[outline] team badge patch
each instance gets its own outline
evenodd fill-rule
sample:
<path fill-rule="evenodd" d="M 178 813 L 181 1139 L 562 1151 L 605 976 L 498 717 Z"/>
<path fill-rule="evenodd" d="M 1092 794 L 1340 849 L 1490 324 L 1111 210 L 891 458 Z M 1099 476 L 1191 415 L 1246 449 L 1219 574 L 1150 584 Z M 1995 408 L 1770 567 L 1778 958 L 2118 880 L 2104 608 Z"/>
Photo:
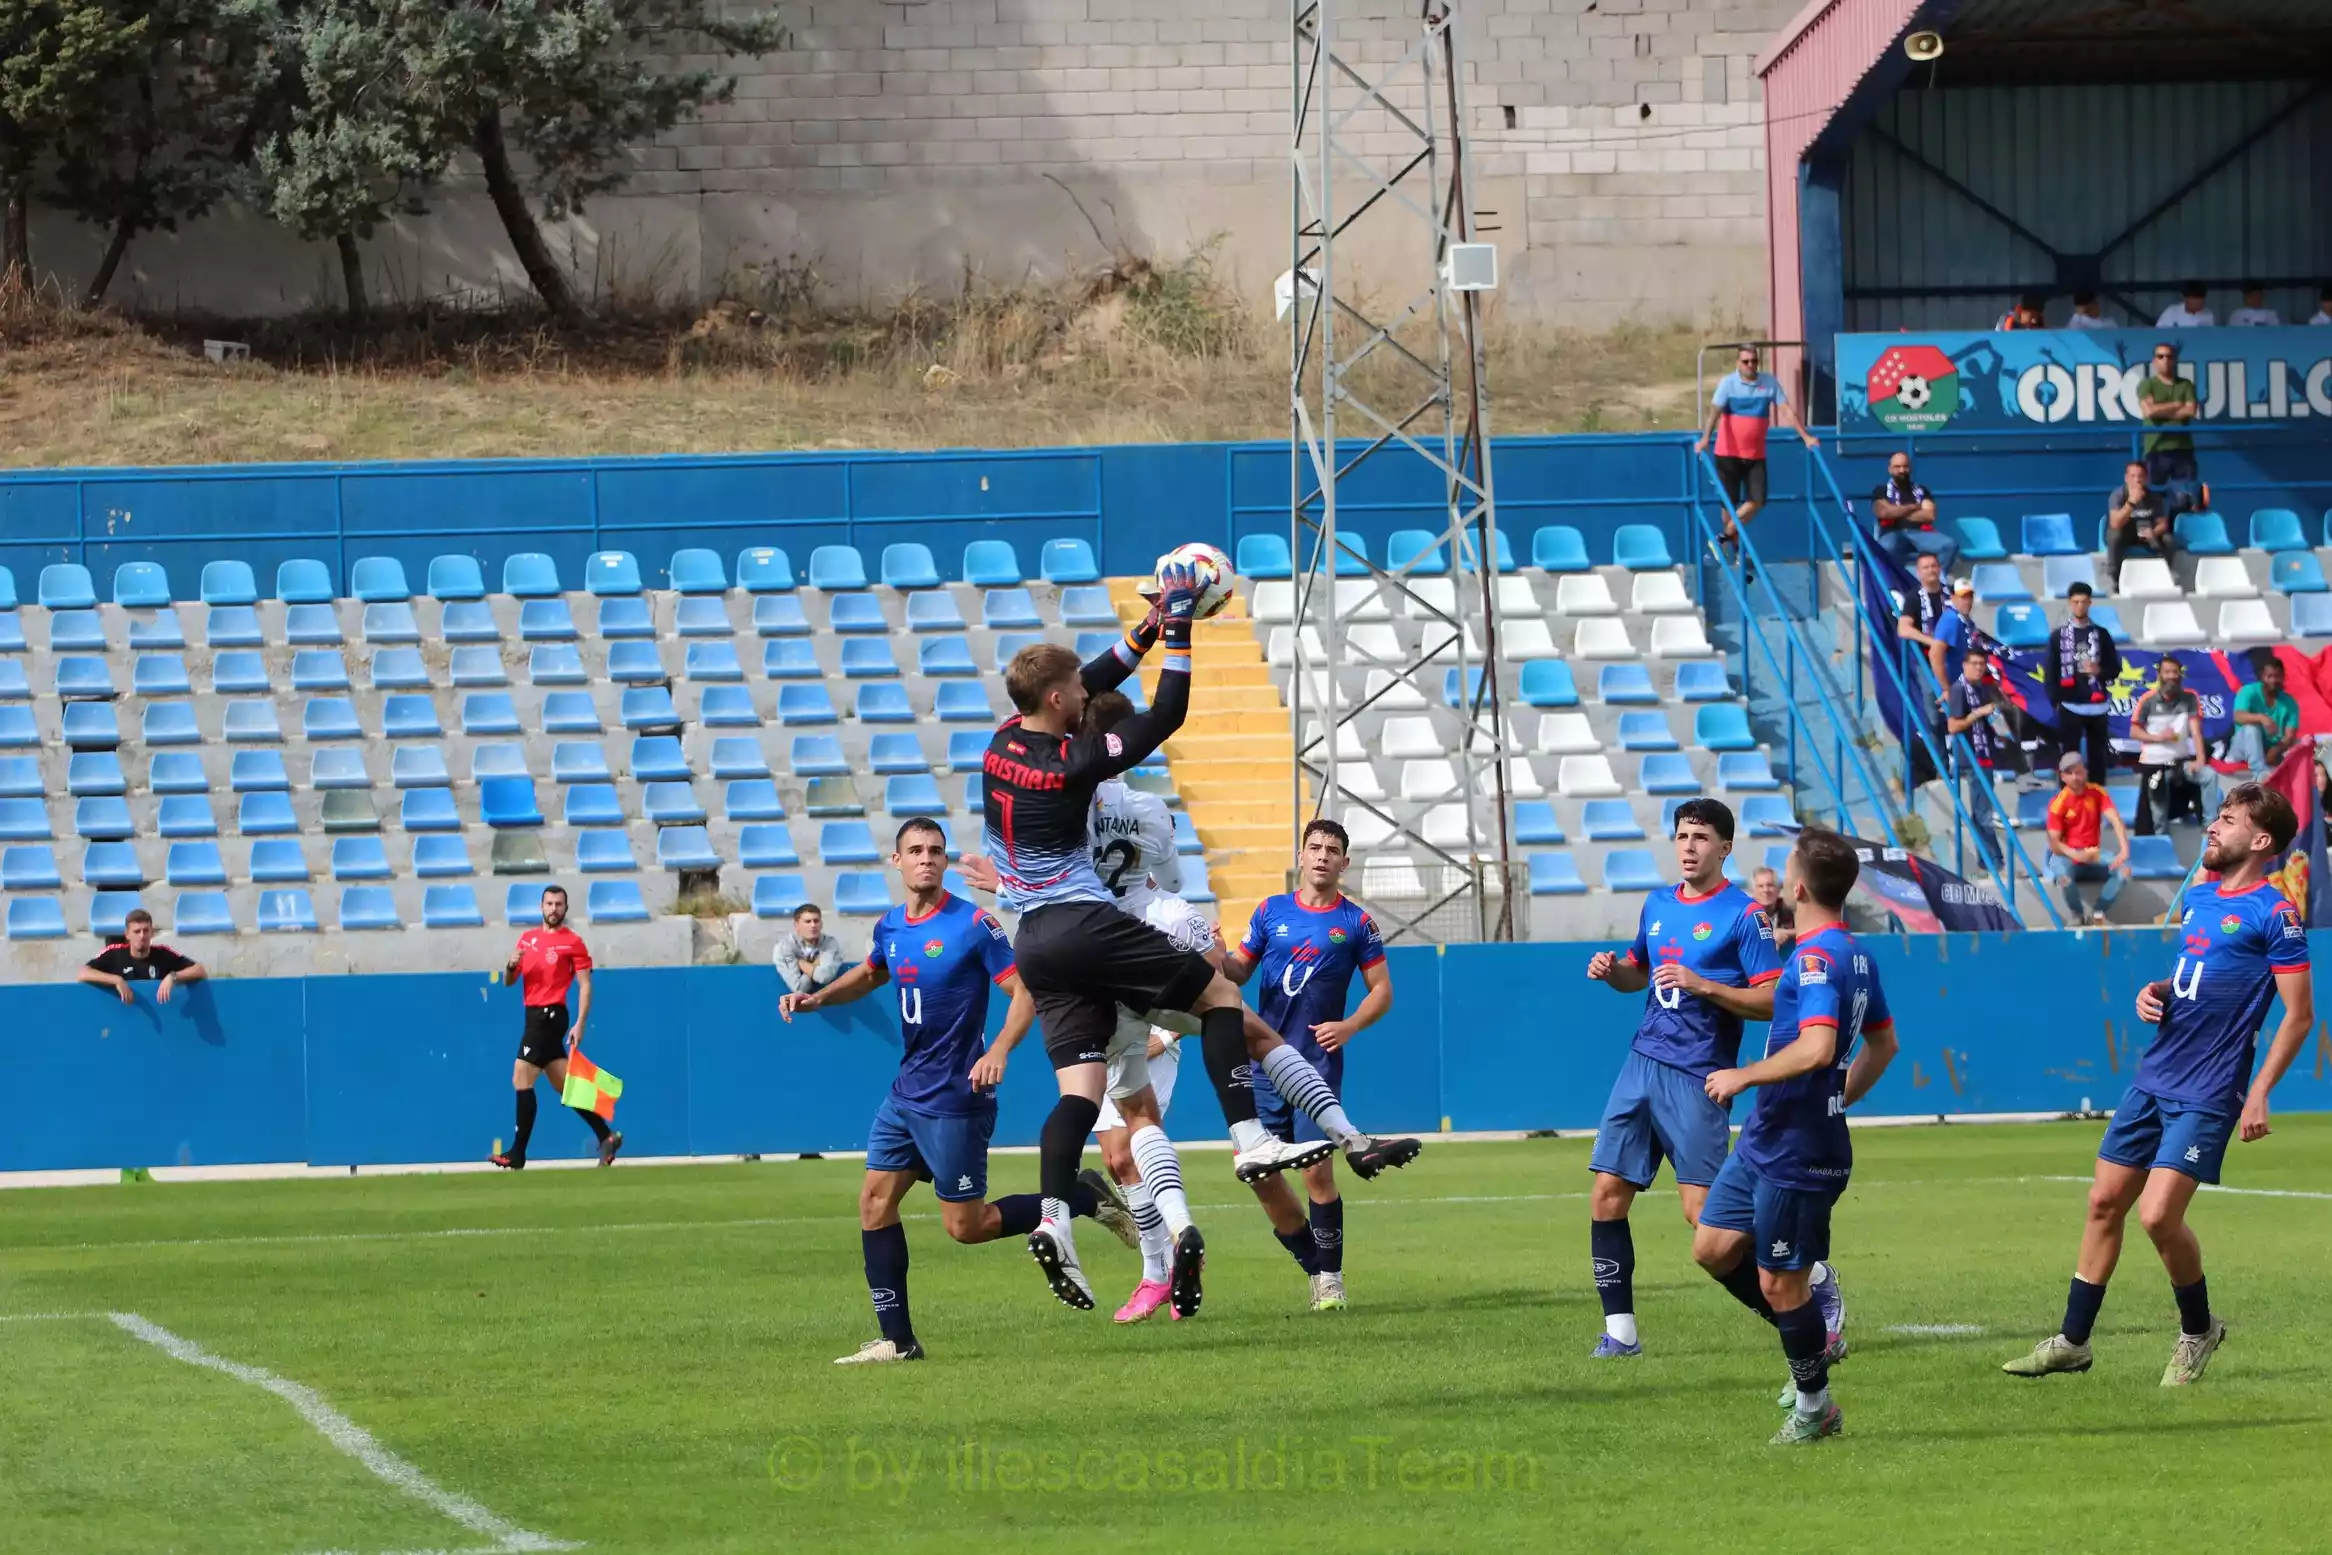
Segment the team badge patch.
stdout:
<path fill-rule="evenodd" d="M 1713 932 L 1713 926 L 1707 922 L 1702 922 L 1695 925 L 1692 931 L 1692 938 L 1697 941 L 1706 941 Z"/>
<path fill-rule="evenodd" d="M 2232 935 L 2238 932 L 2241 926 L 2241 919 L 2238 915 L 2229 914 L 2222 919 L 2220 926 L 2222 933 Z"/>
<path fill-rule="evenodd" d="M 1339 927 L 1330 929 L 1328 937 L 1331 943 L 1340 945 L 1344 943 L 1348 937 L 1345 930 Z"/>
<path fill-rule="evenodd" d="M 936 958 L 943 954 L 945 947 L 944 941 L 936 937 L 927 941 L 922 948 L 927 958 Z"/>

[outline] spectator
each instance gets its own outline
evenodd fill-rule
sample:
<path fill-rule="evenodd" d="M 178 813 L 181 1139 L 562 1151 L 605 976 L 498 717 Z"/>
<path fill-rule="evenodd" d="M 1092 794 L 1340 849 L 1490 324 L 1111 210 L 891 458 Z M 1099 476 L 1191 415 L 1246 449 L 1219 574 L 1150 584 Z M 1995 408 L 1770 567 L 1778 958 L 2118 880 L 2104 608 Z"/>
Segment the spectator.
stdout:
<path fill-rule="evenodd" d="M 805 904 L 796 909 L 789 931 L 780 937 L 773 950 L 773 961 L 783 984 L 792 993 L 813 993 L 836 981 L 844 971 L 839 943 L 822 934 L 822 911 L 816 904 Z"/>
<path fill-rule="evenodd" d="M 1902 602 L 1897 627 L 1897 638 L 1921 645 L 1933 674 L 1938 696 L 1949 686 L 1953 671 L 1947 659 L 1947 648 L 1938 635 L 1944 618 L 1950 611 L 1950 597 L 1943 588 L 1941 559 L 1932 553 L 1921 553 L 1912 564 L 1919 588 Z"/>
<path fill-rule="evenodd" d="M 2121 667 L 2117 648 L 2108 632 L 2091 620 L 2092 587 L 2078 580 L 2067 588 L 2068 619 L 2052 633 L 2045 652 L 2044 673 L 2060 715 L 2060 774 L 2066 756 L 2082 753 L 2085 767 L 2102 778 L 2112 771 L 2110 712 L 2111 688 L 2119 676 Z"/>
<path fill-rule="evenodd" d="M 1760 370 L 1758 349 L 1745 343 L 1737 352 L 1737 371 L 1722 378 L 1712 394 L 1710 418 L 1696 449 L 1706 451 L 1714 437 L 1716 470 L 1732 508 L 1719 541 L 1729 561 L 1738 556 L 1738 525 L 1750 522 L 1766 503 L 1767 488 L 1766 438 L 1771 421 L 1777 417 L 1811 450 L 1818 442 L 1799 422 L 1777 378 Z"/>
<path fill-rule="evenodd" d="M 2201 487 L 2191 431 L 2148 431 L 2143 438 L 2142 451 L 2151 485 L 2164 493 L 2174 513 L 2190 507 L 2208 507 L 2207 490 Z M 2140 382 L 2136 398 L 2140 419 L 2154 426 L 2187 426 L 2199 418 L 2200 408 L 2194 384 L 2179 372 L 2177 345 L 2161 341 L 2154 350 L 2151 373 Z"/>
<path fill-rule="evenodd" d="M 2118 327 L 2114 321 L 2103 316 L 2097 295 L 2094 290 L 2077 290 L 2073 295 L 2073 310 L 2066 323 L 2066 328 L 2074 330 L 2106 330 Z"/>
<path fill-rule="evenodd" d="M 1946 697 L 1959 677 L 1966 657 L 1984 658 L 1988 650 L 1985 635 L 1974 624 L 1974 589 L 1971 580 L 1962 577 L 1952 587 L 1950 608 L 1938 622 L 1934 634 L 1941 647 L 1942 671 L 1938 680 Z"/>
<path fill-rule="evenodd" d="M 2146 807 L 2139 817 L 2140 834 L 2166 834 L 2172 822 L 2185 816 L 2202 822 L 2200 781 L 2208 772 L 2202 741 L 2202 720 L 2198 696 L 2183 687 L 2183 664 L 2174 654 L 2165 654 L 2158 664 L 2156 685 L 2146 690 L 2132 710 L 2131 736 L 2140 743 L 2138 759 Z"/>
<path fill-rule="evenodd" d="M 132 982 L 155 982 L 157 1003 L 168 1004 L 176 986 L 205 979 L 207 972 L 198 962 L 154 941 L 154 921 L 147 909 L 135 908 L 125 916 L 123 936 L 78 970 L 76 981 L 112 990 L 124 1004 L 135 1003 Z"/>
<path fill-rule="evenodd" d="M 2059 881 L 2072 924 L 2105 924 L 2108 909 L 2128 880 L 2129 835 L 2119 814 L 2102 789 L 2090 784 L 2088 767 L 2079 751 L 2066 751 L 2058 762 L 2062 786 L 2048 808 L 2046 825 L 2049 847 L 2048 874 Z M 2104 861 L 2101 830 L 2108 822 L 2116 835 L 2117 850 L 2110 864 Z M 2085 908 L 2079 888 L 2087 883 L 2101 886 L 2094 909 Z"/>
<path fill-rule="evenodd" d="M 2207 305 L 2207 290 L 2201 281 L 2188 281 L 2181 286 L 2181 302 L 2165 309 L 2157 321 L 2157 328 L 2214 327 L 2217 323 L 2215 315 Z"/>
<path fill-rule="evenodd" d="M 2281 321 L 2277 311 L 2266 306 L 2263 284 L 2248 280 L 2242 283 L 2243 305 L 2231 312 L 2228 321 L 2229 327 L 2281 327 Z"/>
<path fill-rule="evenodd" d="M 1978 832 L 1980 848 L 1989 862 L 1997 863 L 2002 856 L 1998 834 L 2000 817 L 1994 798 L 1995 772 L 2015 745 L 2008 731 L 2000 686 L 1990 677 L 1988 656 L 1981 652 L 1968 652 L 1962 661 L 1963 675 L 1951 683 L 1947 708 L 1947 730 L 1952 736 L 1965 736 L 1965 748 L 1956 738 L 1950 752 L 1951 762 L 1962 782 L 1969 819 Z M 1966 765 L 1972 755 L 1974 767 Z"/>
<path fill-rule="evenodd" d="M 2227 759 L 2245 763 L 2253 780 L 2262 782 L 2300 740 L 2300 710 L 2297 701 L 2285 687 L 2285 666 L 2272 649 L 2259 649 L 2252 657 L 2255 679 L 2237 692 L 2233 704 L 2234 729 L 2225 748 Z"/>
<path fill-rule="evenodd" d="M 1765 911 L 1773 929 L 1776 953 L 1786 959 L 1795 936 L 1793 905 L 1782 900 L 1780 875 L 1769 866 L 1761 866 L 1752 873 L 1749 894 Z"/>
<path fill-rule="evenodd" d="M 2044 314 L 2045 299 L 2039 293 L 2027 292 L 2020 295 L 2013 306 L 1997 320 L 1994 329 L 1998 331 L 2027 330 L 2041 330 L 2047 327 Z"/>
<path fill-rule="evenodd" d="M 2312 326 L 2321 326 L 2332 325 L 2332 283 L 2327 283 L 2320 288 L 2318 309 L 2308 322 Z"/>
<path fill-rule="evenodd" d="M 2146 463 L 2132 460 L 2125 468 L 2124 484 L 2109 496 L 2107 523 L 2106 568 L 2109 582 L 2118 589 L 2122 562 L 2131 554 L 2153 556 L 2170 562 L 2177 550 L 2172 506 L 2151 484 Z"/>
<path fill-rule="evenodd" d="M 1897 452 L 1889 458 L 1888 478 L 1872 492 L 1873 513 L 1880 529 L 1879 542 L 1899 561 L 1909 566 L 1917 555 L 1935 555 L 1945 573 L 1956 563 L 1959 547 L 1954 539 L 1936 529 L 1937 505 L 1933 492 L 1915 480 L 1908 452 Z"/>

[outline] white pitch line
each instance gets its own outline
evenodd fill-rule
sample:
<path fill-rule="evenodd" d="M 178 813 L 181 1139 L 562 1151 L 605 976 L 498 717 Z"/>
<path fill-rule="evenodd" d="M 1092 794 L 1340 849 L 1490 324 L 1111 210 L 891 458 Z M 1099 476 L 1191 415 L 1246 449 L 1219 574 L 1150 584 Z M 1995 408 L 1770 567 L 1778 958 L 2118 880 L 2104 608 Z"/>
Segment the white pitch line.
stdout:
<path fill-rule="evenodd" d="M 312 1389 L 259 1368 L 223 1358 L 135 1313 L 115 1312 L 106 1315 L 117 1328 L 181 1362 L 217 1372 L 270 1393 L 285 1401 L 336 1449 L 352 1457 L 379 1480 L 475 1533 L 493 1540 L 494 1555 L 516 1555 L 581 1548 L 575 1543 L 554 1540 L 508 1522 L 477 1502 L 440 1487 L 414 1465 L 397 1456 Z"/>
<path fill-rule="evenodd" d="M 105 1314 L 93 1313 L 54 1312 L 54 1313 L 0 1314 L 0 1323 L 86 1320 L 100 1318 Z"/>
<path fill-rule="evenodd" d="M 1908 1324 L 1890 1325 L 1886 1332 L 1923 1337 L 1948 1337 L 1981 1335 L 1987 1331 L 1982 1325 L 1954 1323 L 1939 1324 Z"/>
<path fill-rule="evenodd" d="M 2332 1192 L 2297 1190 L 2277 1190 L 2249 1188 L 2212 1184 L 2199 1184 L 2199 1192 L 2238 1196 L 2323 1201 L 2332 1201 Z M 2094 1179 L 2084 1176 L 2047 1176 L 2037 1180 L 2052 1182 L 2090 1184 Z"/>

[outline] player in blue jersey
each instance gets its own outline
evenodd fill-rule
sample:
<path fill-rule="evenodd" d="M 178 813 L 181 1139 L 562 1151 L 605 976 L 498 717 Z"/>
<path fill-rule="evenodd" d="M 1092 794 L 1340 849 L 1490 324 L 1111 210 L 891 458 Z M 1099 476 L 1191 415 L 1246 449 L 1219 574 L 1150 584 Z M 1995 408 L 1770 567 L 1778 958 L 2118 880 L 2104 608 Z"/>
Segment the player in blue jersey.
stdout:
<path fill-rule="evenodd" d="M 1684 883 L 1649 894 L 1641 911 L 1638 934 L 1626 953 L 1598 952 L 1586 973 L 1620 993 L 1649 992 L 1632 1049 L 1610 1094 L 1590 1158 L 1591 1267 L 1605 1316 L 1594 1357 L 1617 1358 L 1641 1355 L 1633 1298 L 1634 1246 L 1629 1217 L 1634 1197 L 1652 1184 L 1663 1157 L 1671 1163 L 1687 1224 L 1697 1224 L 1703 1200 L 1724 1161 L 1730 1137 L 1730 1111 L 1704 1094 L 1707 1074 L 1735 1064 L 1745 1020 L 1768 1020 L 1781 967 L 1769 918 L 1749 895 L 1723 877 L 1735 834 L 1735 818 L 1726 804 L 1708 797 L 1680 802 L 1673 817 L 1673 840 Z M 1825 1273 L 1820 1285 L 1837 1300 L 1837 1283 Z M 1843 1327 L 1843 1301 L 1838 1298 L 1837 1321 Z"/>
<path fill-rule="evenodd" d="M 1257 1013 L 1338 1095 L 1342 1092 L 1345 1049 L 1353 1036 L 1382 1018 L 1392 1008 L 1393 986 L 1381 939 L 1370 914 L 1340 893 L 1340 881 L 1350 861 L 1346 828 L 1323 817 L 1305 825 L 1298 860 L 1299 890 L 1259 902 L 1243 938 L 1225 960 L 1224 973 L 1241 986 L 1261 971 Z M 1311 1279 L 1313 1311 L 1345 1308 L 1343 1207 L 1330 1156 L 1303 1168 L 1310 1213 L 1299 1208 L 1289 1187 L 1276 1177 L 1252 1183 L 1279 1239 Z M 1311 1117 L 1292 1106 L 1269 1073 L 1252 1076 L 1258 1116 L 1277 1138 L 1294 1143 L 1326 1138 Z M 1364 1179 L 1414 1160 L 1422 1148 L 1416 1139 L 1362 1140 L 1348 1149 L 1347 1160 Z M 1347 1013 L 1351 981 L 1357 972 L 1367 989 L 1358 1007 Z"/>
<path fill-rule="evenodd" d="M 2207 831 L 2202 864 L 2220 877 L 2188 888 L 2181 904 L 2181 950 L 2171 978 L 2146 984 L 2135 1001 L 2139 1019 L 2160 1026 L 2100 1145 L 2081 1246 L 2060 1331 L 2002 1369 L 2020 1378 L 2087 1370 L 2092 1366 L 2091 1334 L 2123 1245 L 2124 1222 L 2133 1205 L 2169 1276 L 2180 1317 L 2180 1333 L 2161 1385 L 2184 1386 L 2200 1379 L 2227 1329 L 2211 1312 L 2198 1240 L 2185 1218 L 2199 1185 L 2217 1183 L 2231 1136 L 2251 1143 L 2269 1134 L 2269 1096 L 2308 1040 L 2314 1018 L 2307 938 L 2300 916 L 2273 880 L 2299 826 L 2291 802 L 2274 789 L 2248 782 L 2230 790 Z M 2253 1075 L 2257 1033 L 2278 996 L 2284 1013 L 2264 1061 Z"/>
<path fill-rule="evenodd" d="M 877 920 L 866 960 L 820 991 L 782 996 L 779 1012 L 790 1023 L 796 1013 L 850 1003 L 886 983 L 897 984 L 903 1049 L 900 1071 L 871 1125 L 860 1209 L 865 1270 L 881 1334 L 837 1365 L 919 1360 L 925 1354 L 913 1332 L 907 1291 L 908 1251 L 899 1205 L 917 1181 L 931 1181 L 948 1235 L 958 1242 L 975 1243 L 1029 1235 L 1041 1219 L 1041 1196 L 1023 1193 L 987 1202 L 987 1156 L 996 1117 L 995 1088 L 1002 1080 L 1008 1055 L 1034 1024 L 1035 1003 L 1017 976 L 1012 951 L 996 918 L 945 890 L 946 837 L 935 821 L 916 817 L 899 827 L 892 859 L 906 887 L 906 901 Z M 1070 1193 L 1071 1212 L 1094 1217 L 1132 1246 L 1134 1224 L 1112 1184 L 1086 1170 Z M 1003 988 L 1012 1000 L 995 1044 L 983 1048 L 991 986 Z"/>
<path fill-rule="evenodd" d="M 1716 1069 L 1704 1081 L 1707 1097 L 1723 1105 L 1751 1087 L 1759 1092 L 1739 1140 L 1707 1194 L 1694 1236 L 1693 1257 L 1734 1296 L 1777 1328 L 1793 1381 L 1790 1414 L 1772 1441 L 1776 1446 L 1812 1442 L 1842 1432 L 1842 1413 L 1829 1396 L 1830 1328 L 1813 1288 L 1812 1267 L 1829 1255 L 1831 1210 L 1849 1182 L 1853 1149 L 1844 1113 L 1880 1079 L 1897 1051 L 1892 1019 L 1871 957 L 1854 942 L 1843 921 L 1844 905 L 1860 870 L 1854 845 L 1835 833 L 1802 831 L 1785 868 L 1783 897 L 1795 907 L 1797 937 L 1784 973 L 1774 986 L 1772 1015 L 1763 1058 L 1745 1067 Z"/>

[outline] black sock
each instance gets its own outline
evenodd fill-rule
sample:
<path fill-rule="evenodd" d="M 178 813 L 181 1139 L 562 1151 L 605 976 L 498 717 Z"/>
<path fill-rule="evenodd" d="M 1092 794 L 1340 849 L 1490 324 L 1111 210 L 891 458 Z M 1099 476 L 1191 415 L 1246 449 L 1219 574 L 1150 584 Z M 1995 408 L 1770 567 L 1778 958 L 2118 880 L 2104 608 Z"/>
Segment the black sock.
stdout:
<path fill-rule="evenodd" d="M 1040 1187 L 1044 1198 L 1058 1200 L 1074 1207 L 1082 1196 L 1085 1207 L 1080 1213 L 1091 1213 L 1092 1195 L 1077 1184 L 1083 1146 L 1099 1116 L 1099 1103 L 1076 1095 L 1061 1095 L 1040 1133 Z"/>
<path fill-rule="evenodd" d="M 1635 1259 L 1631 1223 L 1624 1217 L 1617 1220 L 1591 1220 L 1591 1254 L 1594 1279 L 1605 1316 L 1631 1315 L 1634 1309 L 1632 1287 Z"/>
<path fill-rule="evenodd" d="M 1743 1305 L 1770 1323 L 1777 1323 L 1777 1316 L 1763 1295 L 1758 1270 L 1752 1257 L 1744 1255 L 1731 1270 L 1713 1277 Z M 1819 1312 L 1814 1303 L 1808 1303 L 1809 1309 Z"/>
<path fill-rule="evenodd" d="M 2189 1335 L 2200 1335 L 2208 1332 L 2212 1322 L 2205 1277 L 2199 1277 L 2190 1285 L 2173 1287 L 2180 1315 L 2182 1333 Z"/>
<path fill-rule="evenodd" d="M 571 1108 L 589 1126 L 598 1140 L 604 1142 L 611 1132 L 610 1124 L 595 1112 L 581 1108 Z"/>
<path fill-rule="evenodd" d="M 862 1230 L 862 1247 L 867 1282 L 882 1335 L 903 1348 L 914 1342 L 907 1292 L 909 1252 L 903 1225 L 897 1223 L 876 1230 Z"/>
<path fill-rule="evenodd" d="M 1258 1118 L 1245 1039 L 1243 1007 L 1235 1005 L 1208 1011 L 1201 1016 L 1201 1049 L 1208 1075 L 1215 1087 L 1227 1126 Z"/>
<path fill-rule="evenodd" d="M 999 1237 L 1024 1236 L 1036 1229 L 1042 1219 L 1042 1195 L 1025 1193 L 1005 1196 L 992 1202 L 1000 1215 Z"/>
<path fill-rule="evenodd" d="M 1797 1386 L 1803 1393 L 1819 1393 L 1828 1386 L 1827 1335 L 1819 1305 L 1810 1300 L 1796 1308 L 1774 1314 L 1773 1319 Z"/>
<path fill-rule="evenodd" d="M 1321 1273 L 1312 1231 L 1308 1225 L 1293 1232 L 1274 1230 L 1275 1236 L 1307 1275 Z"/>
<path fill-rule="evenodd" d="M 2061 1335 L 2074 1344 L 2088 1344 L 2104 1299 L 2106 1288 L 2103 1284 L 2092 1284 L 2075 1275 L 2071 1280 L 2064 1318 L 2060 1331 Z"/>
<path fill-rule="evenodd" d="M 1339 1197 L 1324 1203 L 1315 1201 L 1310 1204 L 1310 1234 L 1313 1241 L 1319 1272 L 1340 1275 L 1343 1265 L 1344 1240 L 1343 1231 L 1343 1200 Z"/>
<path fill-rule="evenodd" d="M 516 1130 L 514 1139 L 507 1154 L 514 1159 L 524 1159 L 538 1108 L 538 1098 L 532 1086 L 516 1093 Z"/>

